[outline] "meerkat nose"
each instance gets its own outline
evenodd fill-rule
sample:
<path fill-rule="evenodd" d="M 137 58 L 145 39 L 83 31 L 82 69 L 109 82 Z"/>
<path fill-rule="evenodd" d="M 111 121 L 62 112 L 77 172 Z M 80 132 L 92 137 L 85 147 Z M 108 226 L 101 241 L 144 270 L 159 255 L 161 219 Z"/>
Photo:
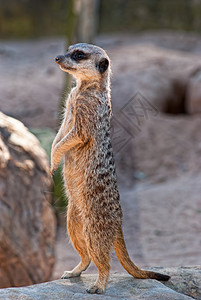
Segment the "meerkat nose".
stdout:
<path fill-rule="evenodd" d="M 56 63 L 60 63 L 64 58 L 64 56 L 62 55 L 57 55 L 59 56 L 55 57 L 55 61 Z"/>

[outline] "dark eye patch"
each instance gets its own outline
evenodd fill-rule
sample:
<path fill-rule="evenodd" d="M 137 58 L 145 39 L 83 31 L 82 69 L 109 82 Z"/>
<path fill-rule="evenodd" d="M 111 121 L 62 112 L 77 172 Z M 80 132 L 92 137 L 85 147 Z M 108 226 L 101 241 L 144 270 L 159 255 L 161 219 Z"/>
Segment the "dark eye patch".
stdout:
<path fill-rule="evenodd" d="M 88 59 L 89 55 L 90 54 L 85 53 L 82 51 L 77 50 L 75 51 L 71 54 L 71 58 L 76 61 L 85 60 L 83 59 Z"/>

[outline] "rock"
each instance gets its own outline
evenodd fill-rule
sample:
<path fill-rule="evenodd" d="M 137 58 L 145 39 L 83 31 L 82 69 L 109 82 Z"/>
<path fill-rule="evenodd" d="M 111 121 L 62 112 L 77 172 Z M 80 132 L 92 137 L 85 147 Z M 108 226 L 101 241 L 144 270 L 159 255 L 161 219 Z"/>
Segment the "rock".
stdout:
<path fill-rule="evenodd" d="M 186 98 L 186 111 L 190 114 L 192 114 L 201 113 L 201 70 L 199 67 L 193 74 L 189 80 L 187 85 Z"/>
<path fill-rule="evenodd" d="M 201 266 L 196 266 L 194 267 L 187 267 L 169 268 L 165 268 L 165 271 L 168 273 L 172 276 L 170 281 L 168 281 L 165 285 L 178 292 L 187 295 L 196 299 L 201 299 Z M 152 268 L 154 269 L 160 272 L 160 271 L 164 271 L 162 267 L 162 269 L 158 268 Z"/>
<path fill-rule="evenodd" d="M 85 289 L 90 286 L 96 279 L 96 275 L 83 275 L 80 277 L 74 278 L 67 280 L 59 280 L 21 288 L 11 288 L 0 290 L 0 299 L 9 300 L 13 299 L 18 300 L 44 300 L 83 299 L 97 299 L 102 298 L 107 300 L 112 299 L 144 299 L 151 300 L 162 299 L 166 300 L 171 299 L 183 300 L 192 299 L 201 299 L 201 292 L 199 287 L 201 280 L 201 267 L 196 267 L 194 268 L 151 268 L 155 270 L 166 273 L 172 276 L 170 281 L 164 284 L 155 280 L 143 280 L 135 279 L 131 276 L 123 274 L 114 274 L 110 276 L 107 288 L 104 296 L 87 294 Z"/>
<path fill-rule="evenodd" d="M 17 286 L 27 285 L 44 281 L 50 279 L 51 274 L 54 262 L 55 225 L 55 217 L 50 205 L 50 199 L 51 181 L 49 175 L 49 170 L 47 156 L 37 140 L 22 123 L 1 113 L 0 114 L 0 287 Z"/>

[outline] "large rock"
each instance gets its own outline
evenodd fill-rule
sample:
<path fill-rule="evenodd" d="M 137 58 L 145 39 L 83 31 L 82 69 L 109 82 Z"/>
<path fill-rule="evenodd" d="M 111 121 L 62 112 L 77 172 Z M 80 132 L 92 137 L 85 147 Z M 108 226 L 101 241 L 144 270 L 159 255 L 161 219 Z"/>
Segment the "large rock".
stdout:
<path fill-rule="evenodd" d="M 91 295 L 86 293 L 86 288 L 90 286 L 96 279 L 96 275 L 83 275 L 79 278 L 74 278 L 67 280 L 59 280 L 21 288 L 14 288 L 4 289 L 0 291 L 0 299 L 9 300 L 47 300 L 82 299 L 97 299 L 102 298 L 107 300 L 112 299 L 137 299 L 162 300 L 160 299 L 169 300 L 175 299 L 179 300 L 196 299 L 201 299 L 201 291 L 199 287 L 201 282 L 201 268 L 197 267 L 193 268 L 184 268 L 179 268 L 168 269 L 158 268 L 152 268 L 155 270 L 169 274 L 172 276 L 170 281 L 165 284 L 152 280 L 138 280 L 128 275 L 111 275 L 104 296 L 96 295 Z"/>
<path fill-rule="evenodd" d="M 40 146 L 38 141 L 21 122 L 0 113 L 0 287 L 17 286 L 27 285 L 44 281 L 50 279 L 54 261 L 55 223 L 55 217 L 49 203 L 50 197 L 51 181 L 48 174 L 49 169 L 46 155 L 44 151 Z"/>

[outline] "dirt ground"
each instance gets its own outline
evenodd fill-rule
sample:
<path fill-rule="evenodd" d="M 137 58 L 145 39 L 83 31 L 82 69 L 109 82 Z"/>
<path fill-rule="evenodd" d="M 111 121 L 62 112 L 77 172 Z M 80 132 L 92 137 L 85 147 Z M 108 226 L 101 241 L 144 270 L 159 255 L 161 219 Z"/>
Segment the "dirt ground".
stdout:
<path fill-rule="evenodd" d="M 154 143 L 146 126 L 140 137 L 134 140 L 134 167 L 130 171 L 137 179 L 128 187 L 121 182 L 121 176 L 119 182 L 122 206 L 124 215 L 124 232 L 128 250 L 133 260 L 142 267 L 156 266 L 201 265 L 201 224 L 200 173 L 201 169 L 200 156 L 201 137 L 198 133 L 200 122 L 199 114 L 193 122 L 197 125 L 190 125 L 189 136 L 196 130 L 195 142 L 186 141 L 185 121 L 187 117 L 191 123 L 189 116 L 179 116 L 183 121 L 173 118 L 177 125 L 162 125 L 160 131 L 160 123 L 152 121 L 151 127 L 151 135 L 154 131 L 159 137 Z M 56 131 L 57 127 L 58 106 L 63 86 L 64 74 L 54 62 L 54 56 L 65 52 L 65 41 L 61 38 L 46 39 L 23 41 L 0 41 L 0 110 L 5 113 L 18 119 L 30 128 L 50 128 Z M 128 64 L 122 71 L 122 64 L 130 58 L 137 65 L 140 58 L 139 53 L 134 55 L 130 48 L 142 46 L 148 50 L 155 46 L 166 50 L 176 51 L 177 55 L 192 57 L 200 62 L 201 54 L 201 38 L 195 35 L 167 33 L 149 33 L 133 36 L 103 36 L 96 39 L 96 43 L 105 48 L 113 61 L 114 81 L 115 83 L 115 73 L 120 70 L 126 74 L 132 68 Z M 79 261 L 79 257 L 68 241 L 64 227 L 58 229 L 56 248 L 56 262 L 53 275 L 54 279 L 60 277 L 64 270 L 72 269 Z M 177 151 L 175 151 L 174 158 L 178 165 L 176 173 L 171 167 L 172 156 L 170 147 L 166 152 L 165 160 L 160 158 L 164 150 L 157 151 L 157 142 L 162 140 L 167 128 L 168 135 L 164 145 L 172 144 L 172 149 L 176 147 L 178 140 L 185 141 L 183 149 L 184 161 L 188 161 L 188 172 L 182 172 L 184 163 L 179 160 Z M 125 272 L 112 253 L 111 272 Z M 129 83 L 121 81 L 121 91 L 125 90 Z M 91 273 L 97 271 L 93 265 L 86 272 Z M 161 171 L 153 175 L 153 170 L 159 166 Z M 168 166 L 164 172 L 162 167 L 165 161 Z M 126 57 L 122 50 L 126 50 Z M 122 170 L 116 170 L 122 174 Z M 159 158 L 158 163 L 155 157 Z"/>

